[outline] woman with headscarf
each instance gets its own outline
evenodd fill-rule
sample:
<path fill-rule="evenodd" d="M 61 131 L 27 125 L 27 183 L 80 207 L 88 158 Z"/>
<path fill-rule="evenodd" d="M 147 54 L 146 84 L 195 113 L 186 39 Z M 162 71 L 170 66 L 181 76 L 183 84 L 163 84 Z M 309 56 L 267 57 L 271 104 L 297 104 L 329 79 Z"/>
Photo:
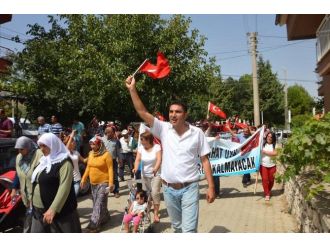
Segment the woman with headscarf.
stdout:
<path fill-rule="evenodd" d="M 87 159 L 87 166 L 84 174 L 81 181 L 81 188 L 85 185 L 86 180 L 89 176 L 91 186 L 93 202 L 93 210 L 90 221 L 84 232 L 100 232 L 100 226 L 108 221 L 109 217 L 109 213 L 107 208 L 108 196 L 109 192 L 112 192 L 114 188 L 113 177 L 113 163 L 111 155 L 106 149 L 103 142 L 99 136 L 94 136 L 89 142 L 91 150 Z"/>
<path fill-rule="evenodd" d="M 39 161 L 43 154 L 38 148 L 37 144 L 32 140 L 27 137 L 23 136 L 18 138 L 15 145 L 15 149 L 17 149 L 19 153 L 16 159 L 16 175 L 20 181 L 14 187 L 12 191 L 12 197 L 16 195 L 18 189 L 20 189 L 20 193 L 22 197 L 22 200 L 26 208 L 27 208 L 23 231 L 24 233 L 30 232 L 31 228 L 32 212 L 32 205 L 31 201 L 32 197 L 32 188 L 31 177 L 34 169 L 39 163 Z"/>
<path fill-rule="evenodd" d="M 73 164 L 69 157 L 68 150 L 57 136 L 52 133 L 44 133 L 37 142 L 43 154 L 38 165 L 32 174 L 33 192 L 32 198 L 33 208 L 33 214 L 31 232 L 35 233 L 48 232 L 55 232 L 76 233 L 81 232 L 81 228 L 79 218 L 77 211 L 77 203 L 73 185 Z"/>

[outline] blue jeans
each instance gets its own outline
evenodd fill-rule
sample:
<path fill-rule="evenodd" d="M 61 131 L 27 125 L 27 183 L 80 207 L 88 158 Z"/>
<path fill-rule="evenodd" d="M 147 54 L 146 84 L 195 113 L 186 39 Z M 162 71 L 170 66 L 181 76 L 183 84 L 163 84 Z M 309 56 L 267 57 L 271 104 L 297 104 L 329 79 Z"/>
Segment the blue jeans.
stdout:
<path fill-rule="evenodd" d="M 167 209 L 169 215 L 171 220 L 172 226 L 175 232 L 197 232 L 199 211 L 199 182 L 194 182 L 188 186 L 178 190 L 176 190 L 168 186 L 164 185 L 164 198 Z"/>

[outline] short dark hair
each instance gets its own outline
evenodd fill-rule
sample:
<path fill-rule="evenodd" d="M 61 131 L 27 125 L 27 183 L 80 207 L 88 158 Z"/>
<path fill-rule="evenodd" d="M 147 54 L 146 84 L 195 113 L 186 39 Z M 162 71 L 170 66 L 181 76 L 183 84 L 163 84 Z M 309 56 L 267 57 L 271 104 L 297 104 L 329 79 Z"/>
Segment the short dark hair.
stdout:
<path fill-rule="evenodd" d="M 178 105 L 182 107 L 184 112 L 187 112 L 188 110 L 187 105 L 181 101 L 175 101 L 171 103 L 170 106 L 171 107 L 173 105 Z"/>

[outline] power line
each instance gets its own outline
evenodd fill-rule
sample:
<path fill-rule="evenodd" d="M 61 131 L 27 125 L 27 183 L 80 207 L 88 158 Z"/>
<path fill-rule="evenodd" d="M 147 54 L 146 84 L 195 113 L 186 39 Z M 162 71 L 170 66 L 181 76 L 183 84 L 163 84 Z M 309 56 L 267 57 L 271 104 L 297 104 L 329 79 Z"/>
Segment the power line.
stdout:
<path fill-rule="evenodd" d="M 24 44 L 25 43 L 21 41 L 21 39 L 18 41 L 14 40 L 11 38 L 0 35 L 0 38 L 8 40 L 13 42 L 18 43 Z"/>
<path fill-rule="evenodd" d="M 268 49 L 264 50 L 262 50 L 262 52 L 266 52 L 282 48 L 289 46 L 290 46 L 302 43 L 303 42 L 305 41 L 299 41 L 294 43 L 282 45 L 276 47 L 272 47 Z"/>
<path fill-rule="evenodd" d="M 231 51 L 219 52 L 213 52 L 209 54 L 226 54 L 231 53 L 244 52 L 249 50 L 247 49 L 243 49 L 245 50 L 235 50 Z"/>
<path fill-rule="evenodd" d="M 255 32 L 258 32 L 258 16 L 256 13 L 255 18 Z"/>
<path fill-rule="evenodd" d="M 18 32 L 14 30 L 4 27 L 1 27 L 0 30 L 3 29 L 14 33 L 22 35 L 28 38 L 28 36 L 27 35 L 20 32 Z"/>
<path fill-rule="evenodd" d="M 286 79 L 282 78 L 276 78 L 281 81 L 287 80 L 285 81 L 300 82 L 315 82 L 316 84 L 316 80 L 309 80 L 301 79 L 285 78 Z M 241 75 L 233 75 L 225 74 L 221 74 L 221 76 L 236 77 L 240 78 L 241 77 L 243 76 Z M 253 78 L 252 75 L 251 78 Z M 250 75 L 249 73 L 248 75 Z"/>
<path fill-rule="evenodd" d="M 249 54 L 244 54 L 246 55 L 241 55 L 230 57 L 221 58 L 221 61 L 228 60 L 241 57 L 249 56 Z"/>
<path fill-rule="evenodd" d="M 260 47 L 260 49 L 267 49 L 265 50 L 259 50 L 263 52 L 265 51 L 269 51 L 275 49 L 283 48 L 289 46 L 299 44 L 306 41 L 299 41 L 297 42 L 288 44 L 278 45 L 274 46 Z M 240 50 L 227 51 L 221 52 L 212 52 L 208 54 L 210 55 L 225 54 L 236 53 L 243 52 L 247 52 L 250 50 L 248 49 L 244 49 Z M 313 47 L 308 47 L 311 48 L 315 48 Z M 248 55 L 247 53 L 246 55 Z M 237 57 L 236 55 L 235 57 Z"/>
<path fill-rule="evenodd" d="M 283 48 L 294 45 L 299 44 L 305 41 L 299 41 L 294 43 L 282 45 L 277 46 L 265 47 L 261 48 L 266 50 L 261 50 L 258 52 L 267 52 L 282 48 Z M 221 61 L 228 60 L 241 57 L 248 56 L 250 55 L 248 54 L 241 54 L 243 55 L 239 55 L 230 57 L 221 58 Z M 214 53 L 210 53 L 210 55 L 222 54 L 235 53 L 243 51 L 247 51 L 248 53 L 248 50 L 238 50 L 236 51 L 222 52 Z"/>
<path fill-rule="evenodd" d="M 272 38 L 282 38 L 287 39 L 287 37 L 279 36 L 263 35 L 258 35 L 259 37 Z"/>
<path fill-rule="evenodd" d="M 248 21 L 247 20 L 247 16 L 246 15 L 242 15 L 243 19 L 242 17 L 243 22 L 244 30 L 245 28 L 245 32 L 246 34 L 249 30 Z"/>
<path fill-rule="evenodd" d="M 12 52 L 14 52 L 14 51 L 6 47 L 0 45 L 0 49 L 1 48 L 8 50 Z"/>

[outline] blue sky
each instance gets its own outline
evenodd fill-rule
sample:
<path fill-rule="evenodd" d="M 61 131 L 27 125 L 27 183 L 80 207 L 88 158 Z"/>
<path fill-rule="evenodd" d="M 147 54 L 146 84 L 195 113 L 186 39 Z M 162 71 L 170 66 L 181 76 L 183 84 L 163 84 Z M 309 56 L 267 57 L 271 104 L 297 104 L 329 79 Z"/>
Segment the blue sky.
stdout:
<path fill-rule="evenodd" d="M 248 52 L 247 32 L 258 32 L 258 50 L 265 60 L 269 60 L 272 66 L 273 72 L 277 73 L 280 80 L 284 82 L 285 69 L 287 73 L 287 82 L 289 86 L 296 83 L 305 87 L 312 97 L 317 97 L 317 76 L 314 71 L 316 66 L 316 58 L 315 39 L 302 41 L 287 41 L 286 27 L 275 26 L 275 14 L 266 15 L 264 14 L 253 15 L 241 14 L 221 14 L 217 15 L 205 14 L 199 14 L 197 15 L 186 15 L 191 17 L 192 21 L 191 27 L 199 30 L 201 34 L 207 37 L 205 48 L 210 56 L 216 56 L 217 62 L 221 67 L 221 73 L 224 78 L 231 76 L 237 79 L 242 75 L 247 73 L 251 74 L 252 69 L 251 58 Z M 25 33 L 28 29 L 27 24 L 38 23 L 47 27 L 48 15 L 13 15 L 12 22 L 4 24 L 0 26 L 0 36 L 5 37 L 9 37 L 19 35 L 23 40 L 28 38 Z M 4 46 L 14 50 L 21 50 L 23 46 L 8 40 L 0 38 L 0 46 Z"/>

